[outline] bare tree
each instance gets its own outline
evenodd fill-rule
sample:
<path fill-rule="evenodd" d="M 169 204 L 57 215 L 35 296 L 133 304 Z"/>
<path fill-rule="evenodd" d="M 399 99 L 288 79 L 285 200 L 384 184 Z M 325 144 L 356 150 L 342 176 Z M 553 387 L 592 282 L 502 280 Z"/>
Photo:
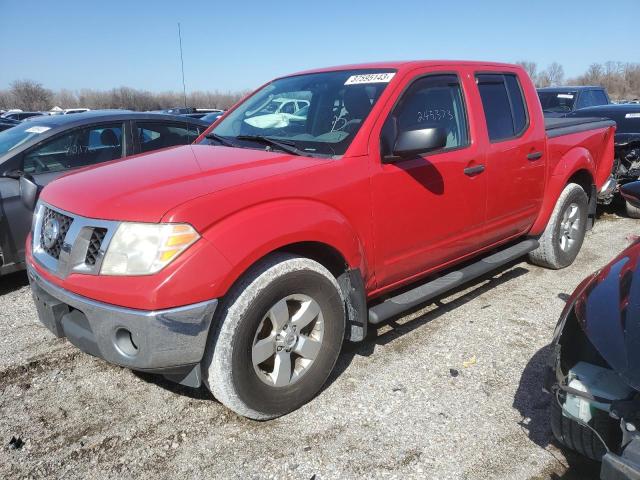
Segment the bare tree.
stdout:
<path fill-rule="evenodd" d="M 527 61 L 519 61 L 515 63 L 519 65 L 527 72 L 527 73 L 534 82 L 535 83 L 537 79 L 537 65 L 535 62 Z"/>
<path fill-rule="evenodd" d="M 52 103 L 53 93 L 49 90 L 43 87 L 40 83 L 30 80 L 17 80 L 12 83 L 9 91 L 15 108 L 31 111 L 38 110 L 46 110 L 52 107 Z"/>
<path fill-rule="evenodd" d="M 541 88 L 548 87 L 552 85 L 550 75 L 549 77 L 549 72 L 546 70 L 544 70 L 538 74 L 535 84 L 536 84 L 536 87 Z"/>
<path fill-rule="evenodd" d="M 549 82 L 549 86 L 558 86 L 563 84 L 564 78 L 564 71 L 563 66 L 556 62 L 552 62 L 548 67 L 545 72 Z"/>
<path fill-rule="evenodd" d="M 73 91 L 66 89 L 62 89 L 54 93 L 52 103 L 57 106 L 64 106 L 64 108 L 71 108 L 80 107 L 79 102 L 77 96 Z"/>
<path fill-rule="evenodd" d="M 2 109 L 6 110 L 12 108 L 13 103 L 12 102 L 12 98 L 8 90 L 0 90 L 0 109 Z"/>
<path fill-rule="evenodd" d="M 604 70 L 602 64 L 595 63 L 590 65 L 586 72 L 578 79 L 581 84 L 586 85 L 590 84 L 593 85 L 601 85 L 604 75 Z"/>

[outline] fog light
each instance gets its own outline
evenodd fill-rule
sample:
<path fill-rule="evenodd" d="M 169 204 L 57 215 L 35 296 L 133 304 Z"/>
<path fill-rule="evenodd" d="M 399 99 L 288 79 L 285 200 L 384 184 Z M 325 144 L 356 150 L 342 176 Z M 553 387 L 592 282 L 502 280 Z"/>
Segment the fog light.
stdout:
<path fill-rule="evenodd" d="M 118 328 L 115 333 L 115 345 L 118 351 L 122 354 L 126 356 L 132 357 L 138 354 L 138 347 L 133 340 L 132 333 L 128 330 L 124 328 Z"/>

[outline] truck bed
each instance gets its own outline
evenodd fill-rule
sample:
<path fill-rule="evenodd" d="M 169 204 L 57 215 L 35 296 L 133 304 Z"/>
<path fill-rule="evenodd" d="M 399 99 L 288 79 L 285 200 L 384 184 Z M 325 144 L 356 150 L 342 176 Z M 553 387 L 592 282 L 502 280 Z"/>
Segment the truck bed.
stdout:
<path fill-rule="evenodd" d="M 545 127 L 548 140 L 547 148 L 549 168 L 551 172 L 558 172 L 557 166 L 564 163 L 572 155 L 584 155 L 584 149 L 589 152 L 588 161 L 592 163 L 593 173 L 593 183 L 599 192 L 610 177 L 613 163 L 613 141 L 615 126 L 615 122 L 609 119 L 601 118 L 587 118 L 545 118 Z"/>
<path fill-rule="evenodd" d="M 549 138 L 581 132 L 594 129 L 611 127 L 616 125 L 614 121 L 606 118 L 593 118 L 589 117 L 579 118 L 566 118 L 544 117 L 545 129 Z"/>

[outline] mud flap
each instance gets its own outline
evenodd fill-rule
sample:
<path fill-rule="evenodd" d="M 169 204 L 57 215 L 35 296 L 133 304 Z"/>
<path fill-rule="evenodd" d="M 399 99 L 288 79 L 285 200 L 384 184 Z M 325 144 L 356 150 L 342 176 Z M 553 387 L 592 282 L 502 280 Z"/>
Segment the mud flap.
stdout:
<path fill-rule="evenodd" d="M 597 198 L 597 191 L 596 186 L 592 183 L 589 195 L 588 213 L 586 229 L 588 231 L 592 229 L 594 225 L 596 220 Z"/>
<path fill-rule="evenodd" d="M 345 307 L 347 315 L 345 334 L 346 340 L 354 342 L 363 341 L 367 334 L 368 316 L 368 312 L 366 304 L 366 298 L 363 279 L 359 269 L 355 269 L 347 271 L 339 276 L 337 280 L 341 290 L 345 303 Z"/>

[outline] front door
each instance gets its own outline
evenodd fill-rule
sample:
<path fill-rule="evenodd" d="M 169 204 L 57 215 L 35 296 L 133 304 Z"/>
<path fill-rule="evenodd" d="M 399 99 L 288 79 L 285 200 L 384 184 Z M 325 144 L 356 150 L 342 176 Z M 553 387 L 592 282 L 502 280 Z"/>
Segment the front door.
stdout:
<path fill-rule="evenodd" d="M 483 157 L 475 143 L 471 141 L 467 109 L 459 76 L 451 73 L 417 76 L 395 105 L 382 126 L 379 158 L 373 158 L 372 189 L 373 226 L 376 256 L 376 280 L 380 288 L 400 282 L 457 259 L 477 249 L 485 221 L 486 177 L 483 171 Z M 396 140 L 402 131 L 435 128 L 444 129 L 447 145 L 440 149 L 410 158 L 389 160 Z"/>

